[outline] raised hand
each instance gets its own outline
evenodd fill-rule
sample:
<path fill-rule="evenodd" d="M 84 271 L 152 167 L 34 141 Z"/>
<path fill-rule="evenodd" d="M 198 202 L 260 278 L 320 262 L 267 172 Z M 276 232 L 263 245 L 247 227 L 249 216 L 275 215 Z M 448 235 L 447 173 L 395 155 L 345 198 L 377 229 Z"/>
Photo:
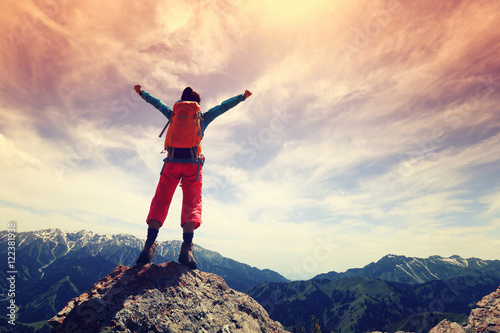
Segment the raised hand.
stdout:
<path fill-rule="evenodd" d="M 141 85 L 135 85 L 134 88 L 135 91 L 140 95 L 143 90 Z"/>

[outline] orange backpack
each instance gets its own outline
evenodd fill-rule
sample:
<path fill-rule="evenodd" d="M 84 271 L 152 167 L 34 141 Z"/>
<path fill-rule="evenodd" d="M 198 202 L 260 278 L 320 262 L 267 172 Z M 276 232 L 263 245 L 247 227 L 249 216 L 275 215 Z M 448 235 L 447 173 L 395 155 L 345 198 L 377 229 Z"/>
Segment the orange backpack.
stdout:
<path fill-rule="evenodd" d="M 196 102 L 188 101 L 179 101 L 173 105 L 173 113 L 167 124 L 168 128 L 164 145 L 165 150 L 173 157 L 173 149 L 178 148 L 196 148 L 197 157 L 200 155 L 201 151 L 202 132 L 200 123 L 201 117 L 200 105 Z"/>

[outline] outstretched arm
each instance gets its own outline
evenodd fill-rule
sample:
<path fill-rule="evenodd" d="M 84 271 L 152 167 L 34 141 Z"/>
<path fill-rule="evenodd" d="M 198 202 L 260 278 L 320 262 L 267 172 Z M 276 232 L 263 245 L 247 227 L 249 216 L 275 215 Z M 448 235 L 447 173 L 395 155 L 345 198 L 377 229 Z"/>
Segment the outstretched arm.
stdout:
<path fill-rule="evenodd" d="M 205 127 L 218 116 L 224 113 L 237 105 L 241 102 L 245 100 L 253 94 L 249 91 L 247 89 L 244 93 L 231 98 L 223 102 L 219 105 L 212 108 L 203 114 L 203 118 L 205 123 Z"/>
<path fill-rule="evenodd" d="M 150 94 L 146 92 L 143 90 L 141 85 L 134 85 L 134 90 L 147 102 L 152 105 L 162 113 L 165 117 L 170 118 L 172 114 L 172 109 L 161 101 L 161 100 L 154 97 Z"/>

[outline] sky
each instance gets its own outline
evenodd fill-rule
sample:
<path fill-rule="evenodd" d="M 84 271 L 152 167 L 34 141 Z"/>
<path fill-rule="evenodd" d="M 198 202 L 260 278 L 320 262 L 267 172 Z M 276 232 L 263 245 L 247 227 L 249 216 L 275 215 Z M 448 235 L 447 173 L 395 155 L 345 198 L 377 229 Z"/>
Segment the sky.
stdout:
<path fill-rule="evenodd" d="M 4 225 L 15 220 L 18 232 L 54 228 L 71 231 L 89 230 L 99 234 L 126 233 L 145 239 L 147 226 L 145 221 L 162 165 L 162 140 L 158 136 L 167 119 L 132 90 L 136 83 L 171 107 L 186 86 L 191 86 L 202 95 L 202 112 L 248 89 L 254 95 L 209 124 L 202 147 L 206 160 L 203 173 L 203 224 L 195 233 L 194 243 L 260 269 L 272 269 L 290 279 L 308 279 L 320 273 L 362 267 L 388 254 L 418 257 L 459 255 L 465 258 L 500 259 L 500 60 L 499 1 L 481 0 L 476 1 L 240 0 L 153 0 L 144 2 L 53 0 L 3 0 L 0 17 L 0 215 Z M 181 240 L 180 213 L 182 193 L 178 188 L 158 241 Z"/>

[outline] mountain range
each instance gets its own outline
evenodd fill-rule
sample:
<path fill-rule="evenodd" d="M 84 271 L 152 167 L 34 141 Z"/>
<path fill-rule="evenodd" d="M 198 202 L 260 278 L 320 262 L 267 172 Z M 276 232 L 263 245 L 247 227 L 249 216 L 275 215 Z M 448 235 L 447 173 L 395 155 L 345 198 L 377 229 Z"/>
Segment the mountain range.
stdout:
<path fill-rule="evenodd" d="M 322 279 L 337 280 L 343 278 L 359 276 L 364 276 L 389 281 L 406 283 L 411 284 L 419 284 L 431 281 L 450 279 L 470 272 L 479 271 L 485 274 L 490 273 L 495 276 L 500 270 L 500 260 L 484 260 L 476 258 L 465 259 L 456 255 L 449 257 L 443 257 L 435 255 L 425 259 L 390 254 L 384 257 L 375 263 L 371 263 L 362 268 L 357 268 L 349 269 L 345 272 L 339 273 L 333 271 L 315 276 L 313 279 Z"/>
<path fill-rule="evenodd" d="M 260 303 L 267 311 L 272 319 L 281 322 L 287 330 L 293 331 L 305 327 L 308 333 L 313 315 L 324 332 L 362 332 L 370 330 L 426 332 L 444 318 L 457 322 L 465 319 L 475 303 L 500 285 L 500 260 L 464 259 L 458 256 L 447 257 L 433 256 L 426 259 L 393 255 L 388 255 L 362 268 L 354 268 L 342 273 L 332 272 L 321 274 L 308 281 L 291 281 L 271 270 L 261 270 L 225 257 L 217 253 L 195 245 L 194 249 L 200 270 L 221 276 L 232 289 L 246 293 Z M 99 235 L 88 231 L 66 232 L 56 229 L 35 231 L 18 233 L 16 237 L 16 268 L 19 272 L 16 283 L 16 303 L 20 306 L 17 319 L 19 323 L 33 323 L 23 331 L 33 332 L 42 326 L 72 299 L 86 291 L 94 283 L 111 272 L 119 265 L 132 267 L 145 241 L 130 235 Z M 158 264 L 177 260 L 181 241 L 168 241 L 158 244 L 154 261 Z M 0 271 L 0 299 L 6 301 L 7 279 L 6 268 Z M 5 242 L 8 234 L 0 231 L 0 241 Z M 5 318 L 0 318 L 0 333 L 2 329 Z M 6 248 L 0 250 L 7 258 Z"/>
<path fill-rule="evenodd" d="M 265 283 L 251 288 L 247 293 L 262 304 L 272 319 L 279 321 L 289 330 L 297 330 L 301 327 L 307 327 L 311 317 L 317 318 L 320 326 L 328 331 L 345 333 L 375 331 L 391 332 L 406 331 L 426 333 L 443 319 L 460 322 L 465 321 L 474 304 L 487 294 L 497 289 L 500 284 L 500 260 L 483 260 L 475 258 L 464 259 L 458 256 L 445 257 L 434 256 L 424 259 L 389 254 L 378 261 L 361 268 L 350 269 L 343 273 L 331 272 L 318 275 L 309 281 L 296 281 L 280 283 Z"/>
<path fill-rule="evenodd" d="M 19 307 L 17 321 L 26 323 L 30 323 L 47 320 L 60 310 L 70 299 L 83 293 L 96 281 L 110 273 L 118 265 L 133 266 L 145 241 L 130 235 L 99 235 L 89 231 L 67 232 L 56 229 L 43 230 L 18 233 L 16 237 L 16 269 L 18 273 L 16 284 L 16 303 Z M 232 289 L 243 291 L 264 282 L 284 282 L 288 280 L 276 272 L 267 269 L 261 270 L 225 257 L 216 252 L 210 251 L 195 244 L 194 249 L 199 269 L 221 276 Z M 160 263 L 177 260 L 181 243 L 180 241 L 166 241 L 158 244 L 153 262 Z M 0 297 L 5 301 L 8 288 L 7 267 L 0 271 Z M 3 230 L 0 234 L 0 243 L 6 244 L 7 232 Z M 2 257 L 7 258 L 6 246 L 0 252 Z"/>
<path fill-rule="evenodd" d="M 316 317 L 322 330 L 345 333 L 374 331 L 391 332 L 404 331 L 426 333 L 445 318 L 457 322 L 464 321 L 475 303 L 485 295 L 495 290 L 500 284 L 500 276 L 496 278 L 476 274 L 458 277 L 446 280 L 432 281 L 421 284 L 407 284 L 387 281 L 361 276 L 340 279 L 336 280 L 318 279 L 285 283 L 265 283 L 250 289 L 246 292 L 264 307 L 272 319 L 278 321 L 287 329 L 292 331 L 309 326 L 312 316 Z"/>

